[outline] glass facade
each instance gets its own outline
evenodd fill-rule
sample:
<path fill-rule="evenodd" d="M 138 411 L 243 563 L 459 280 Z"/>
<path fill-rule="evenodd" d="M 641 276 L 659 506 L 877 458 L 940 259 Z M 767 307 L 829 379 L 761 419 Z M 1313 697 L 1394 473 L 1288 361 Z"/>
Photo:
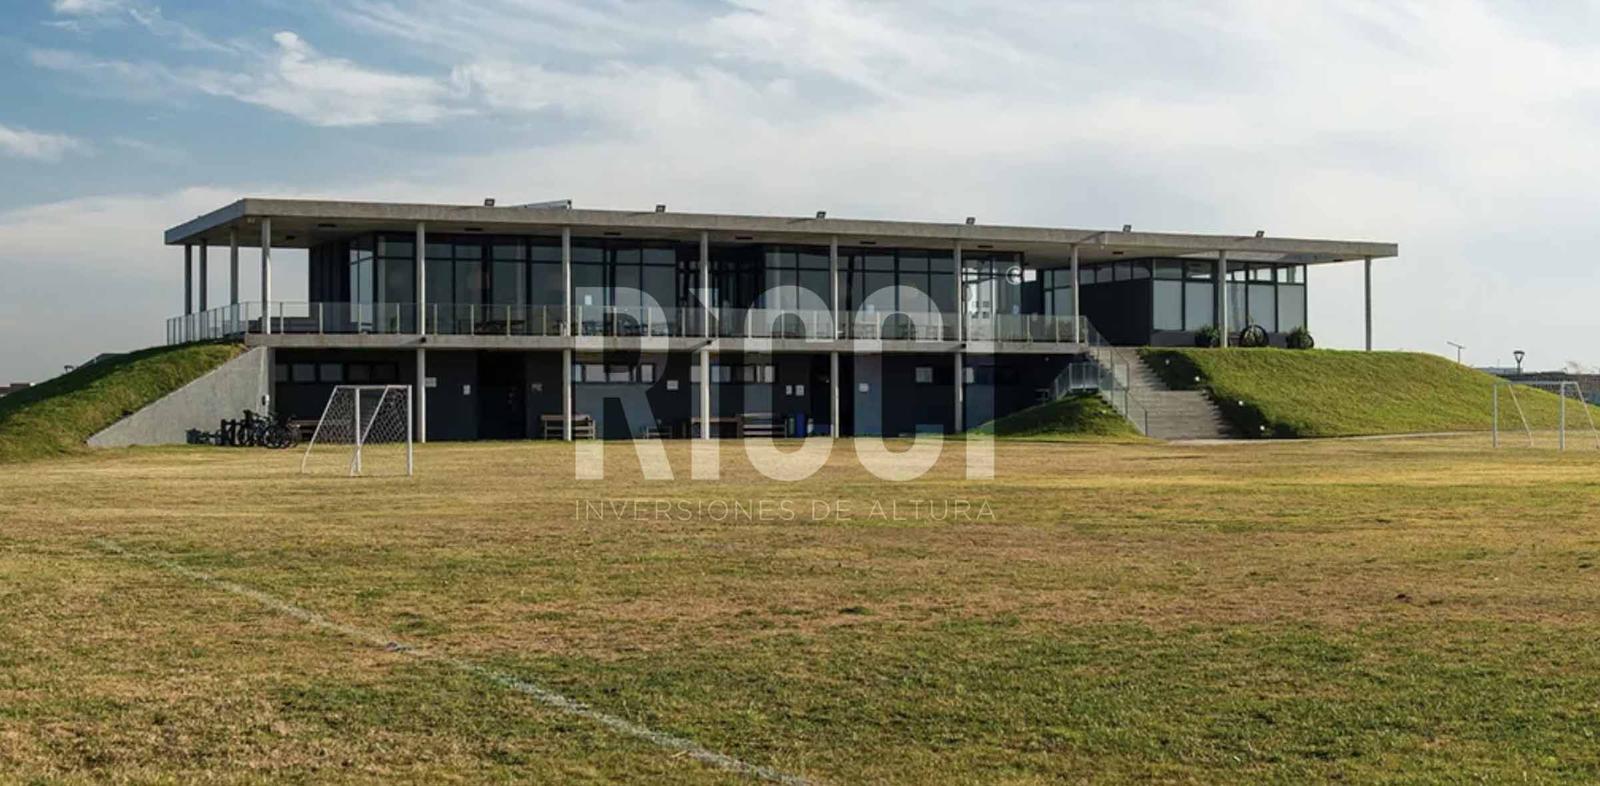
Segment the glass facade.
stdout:
<path fill-rule="evenodd" d="M 1071 285 L 1071 268 L 1040 270 L 1040 276 L 1044 313 L 1050 315 L 1069 317 L 1074 315 Z"/>
<path fill-rule="evenodd" d="M 1215 322 L 1215 262 L 1206 261 L 1157 259 L 1093 264 L 1080 267 L 1081 301 L 1096 296 L 1101 284 L 1150 279 L 1150 331 L 1198 331 Z M 1270 333 L 1287 333 L 1306 325 L 1305 266 L 1244 263 L 1230 263 L 1228 276 L 1229 330 L 1235 333 L 1254 323 Z M 1070 293 L 1056 288 L 1058 282 L 1066 281 L 1070 273 L 1058 270 L 1046 277 L 1047 291 L 1055 289 L 1054 313 L 1060 313 L 1061 302 L 1070 302 Z"/>
<path fill-rule="evenodd" d="M 952 251 L 913 249 L 857 249 L 840 249 L 840 261 L 845 307 L 853 312 L 868 313 L 898 311 L 909 313 L 955 313 L 956 285 L 954 278 L 954 255 Z"/>
<path fill-rule="evenodd" d="M 1070 269 L 1029 270 L 1022 253 L 989 251 L 964 252 L 959 289 L 952 250 L 880 247 L 863 244 L 839 248 L 839 308 L 863 314 L 890 312 L 955 314 L 960 297 L 972 324 L 1018 315 L 1074 316 Z M 464 333 L 457 323 L 490 321 L 502 329 L 514 320 L 561 325 L 563 299 L 560 237 L 444 233 L 429 236 L 425 251 L 430 330 Z M 574 236 L 571 243 L 573 300 L 580 323 L 612 314 L 643 315 L 672 326 L 675 334 L 698 334 L 690 322 L 699 306 L 699 242 Z M 1154 258 L 1081 264 L 1078 296 L 1086 314 L 1100 326 L 1120 320 L 1128 323 L 1103 332 L 1121 342 L 1148 341 L 1165 332 L 1193 332 L 1211 325 L 1216 312 L 1214 261 Z M 835 304 L 827 245 L 713 243 L 709 249 L 710 293 L 713 304 L 726 315 L 748 309 L 831 310 Z M 374 232 L 318 246 L 318 258 L 330 262 L 319 269 L 317 291 L 333 295 L 327 300 L 348 304 L 353 326 L 365 332 L 394 312 L 414 324 L 414 316 L 402 306 L 416 302 L 414 235 Z M 1226 282 L 1231 332 L 1254 323 L 1276 335 L 1307 325 L 1305 266 L 1231 262 Z"/>
<path fill-rule="evenodd" d="M 963 275 L 965 279 L 966 302 L 969 319 L 982 319 L 1003 315 L 1015 315 L 1023 313 L 1024 258 L 1021 253 L 999 252 L 963 252 Z"/>

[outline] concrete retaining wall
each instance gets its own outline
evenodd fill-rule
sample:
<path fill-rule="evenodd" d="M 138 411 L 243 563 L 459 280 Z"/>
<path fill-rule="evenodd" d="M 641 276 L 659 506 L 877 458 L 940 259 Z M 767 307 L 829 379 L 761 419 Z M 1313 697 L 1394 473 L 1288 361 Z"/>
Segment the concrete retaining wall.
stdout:
<path fill-rule="evenodd" d="M 245 409 L 260 410 L 262 390 L 270 372 L 270 350 L 258 347 L 250 350 L 89 438 L 87 444 L 92 447 L 110 448 L 140 445 L 162 445 L 185 444 L 187 430 L 215 431 L 223 418 L 238 418 Z"/>

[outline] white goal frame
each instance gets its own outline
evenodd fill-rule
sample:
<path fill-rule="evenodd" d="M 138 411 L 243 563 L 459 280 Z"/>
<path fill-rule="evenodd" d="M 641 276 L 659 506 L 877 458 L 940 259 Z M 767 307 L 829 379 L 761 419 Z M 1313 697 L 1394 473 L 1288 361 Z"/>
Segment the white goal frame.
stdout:
<path fill-rule="evenodd" d="M 1558 450 L 1565 451 L 1567 446 L 1567 403 L 1569 390 L 1576 393 L 1575 398 L 1586 417 L 1590 432 L 1595 440 L 1596 448 L 1600 450 L 1600 429 L 1598 429 L 1588 402 L 1579 383 L 1572 380 L 1530 381 L 1522 382 L 1496 381 L 1494 387 L 1492 417 L 1493 447 L 1500 448 L 1500 389 L 1505 388 L 1515 408 L 1530 447 L 1534 447 L 1534 438 L 1532 430 L 1515 392 L 1516 386 L 1521 385 L 1541 389 L 1552 389 L 1559 397 Z"/>
<path fill-rule="evenodd" d="M 301 473 L 305 475 L 313 450 L 320 444 L 351 444 L 349 475 L 353 477 L 363 475 L 362 459 L 364 447 L 372 436 L 379 415 L 394 408 L 390 403 L 397 398 L 404 404 L 405 475 L 414 476 L 414 407 L 413 388 L 408 385 L 337 385 L 331 393 L 318 420 L 316 428 L 302 456 Z M 378 392 L 378 403 L 363 418 L 362 393 Z M 335 403 L 340 400 L 341 394 L 348 395 L 352 405 L 349 413 L 350 421 L 346 423 L 347 412 L 333 412 Z M 338 423 L 330 422 L 330 413 L 338 419 Z"/>

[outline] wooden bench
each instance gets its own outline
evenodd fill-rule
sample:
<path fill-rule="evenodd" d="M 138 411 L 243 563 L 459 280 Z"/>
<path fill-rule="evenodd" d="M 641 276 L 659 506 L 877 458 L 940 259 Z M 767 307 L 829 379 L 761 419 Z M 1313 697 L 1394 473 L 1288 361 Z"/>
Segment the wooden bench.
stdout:
<path fill-rule="evenodd" d="M 750 413 L 740 416 L 740 435 L 746 437 L 783 437 L 785 430 L 783 420 L 770 413 Z"/>
<path fill-rule="evenodd" d="M 596 425 L 592 415 L 574 413 L 572 424 L 572 434 L 574 439 L 594 439 L 597 435 Z M 549 440 L 560 440 L 564 438 L 564 417 L 560 415 L 548 415 L 541 415 L 541 438 Z"/>

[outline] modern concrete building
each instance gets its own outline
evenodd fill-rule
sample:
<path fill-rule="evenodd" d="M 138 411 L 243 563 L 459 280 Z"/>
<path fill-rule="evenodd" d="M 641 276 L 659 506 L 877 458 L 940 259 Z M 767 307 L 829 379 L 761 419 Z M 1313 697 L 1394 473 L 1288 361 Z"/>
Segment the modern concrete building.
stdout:
<path fill-rule="evenodd" d="M 170 343 L 238 336 L 271 352 L 273 405 L 294 418 L 316 418 L 334 384 L 418 382 L 420 434 L 431 439 L 571 437 L 593 430 L 605 437 L 777 434 L 903 435 L 929 430 L 957 432 L 1078 386 L 1117 382 L 1115 345 L 1191 344 L 1200 329 L 1216 325 L 1226 341 L 1257 325 L 1278 345 L 1306 321 L 1306 269 L 1318 265 L 1359 261 L 1367 265 L 1369 349 L 1371 262 L 1398 254 L 1391 243 L 1014 226 L 789 217 L 573 209 L 565 203 L 510 207 L 288 200 L 246 198 L 166 231 L 166 244 L 184 247 L 185 313 L 167 325 Z M 273 297 L 270 260 L 275 249 L 307 249 L 308 302 L 282 303 Z M 212 248 L 226 248 L 229 303 L 206 303 Z M 241 288 L 241 248 L 259 265 L 259 286 L 247 300 Z"/>

